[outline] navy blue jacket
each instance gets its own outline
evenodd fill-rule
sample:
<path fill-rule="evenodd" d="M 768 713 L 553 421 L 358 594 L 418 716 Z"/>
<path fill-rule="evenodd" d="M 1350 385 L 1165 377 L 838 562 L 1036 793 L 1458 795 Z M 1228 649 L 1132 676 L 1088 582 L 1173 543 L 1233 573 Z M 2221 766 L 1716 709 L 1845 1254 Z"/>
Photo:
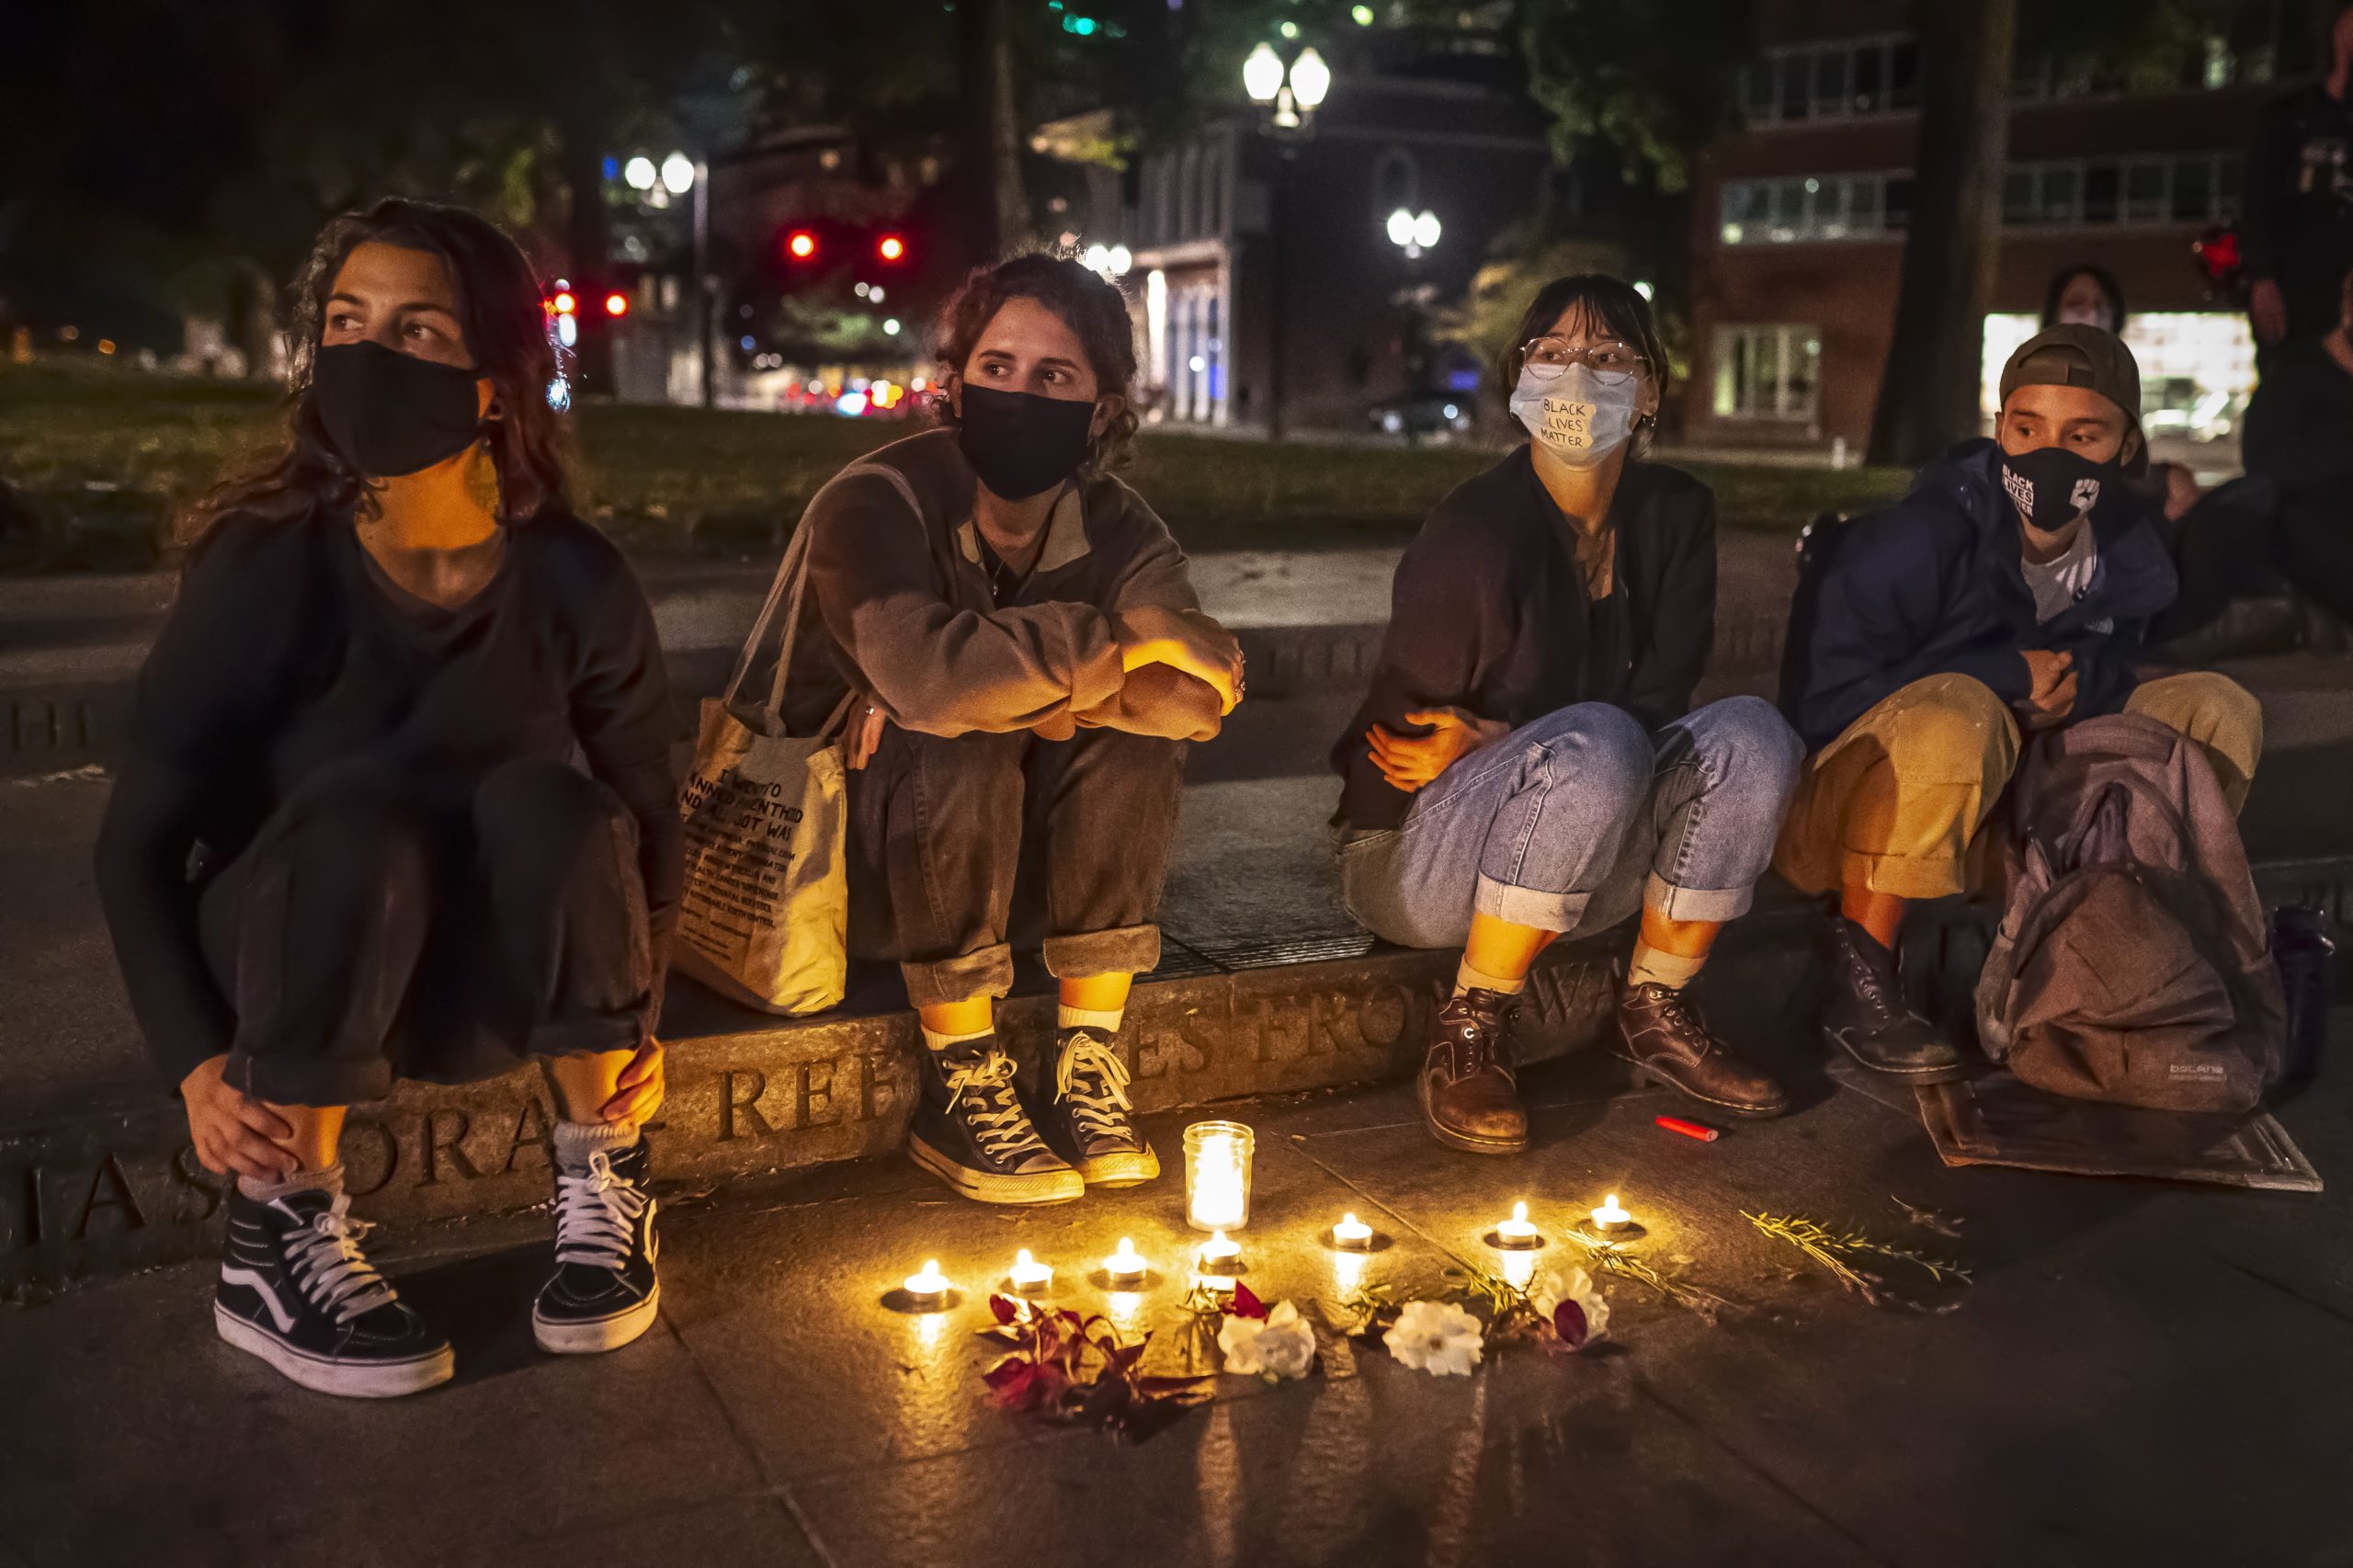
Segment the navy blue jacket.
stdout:
<path fill-rule="evenodd" d="M 2092 581 L 2076 603 L 2046 625 L 2040 623 L 2022 572 L 2019 515 L 1998 483 L 2000 450 L 1992 441 L 1977 441 L 1922 469 L 1908 497 L 1885 509 L 1830 528 L 1810 543 L 1792 609 L 1780 687 L 1782 710 L 1812 749 L 1827 744 L 1881 700 L 1914 681 L 1946 672 L 1974 676 L 2007 702 L 2023 702 L 2032 688 L 2023 650 L 2066 651 L 2074 655 L 2079 719 L 2120 711 L 2137 682 L 2133 668 L 2149 620 L 2174 601 L 2178 583 L 2149 501 L 2124 483 L 2109 484 L 2091 518 L 2098 557 Z"/>

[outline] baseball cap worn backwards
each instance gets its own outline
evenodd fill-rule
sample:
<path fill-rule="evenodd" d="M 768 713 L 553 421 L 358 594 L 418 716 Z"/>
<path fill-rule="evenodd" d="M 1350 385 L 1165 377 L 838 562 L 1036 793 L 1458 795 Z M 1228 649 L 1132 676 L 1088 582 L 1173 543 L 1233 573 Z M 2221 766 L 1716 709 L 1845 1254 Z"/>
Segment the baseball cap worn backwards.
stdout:
<path fill-rule="evenodd" d="M 2074 386 L 2092 391 L 2121 408 L 2137 429 L 2141 419 L 2141 379 L 2136 360 L 2119 336 L 2101 328 L 2081 324 L 2064 324 L 2043 330 L 2019 347 L 2006 364 L 1999 383 L 2000 398 L 2005 404 L 2018 387 L 2039 385 Z"/>

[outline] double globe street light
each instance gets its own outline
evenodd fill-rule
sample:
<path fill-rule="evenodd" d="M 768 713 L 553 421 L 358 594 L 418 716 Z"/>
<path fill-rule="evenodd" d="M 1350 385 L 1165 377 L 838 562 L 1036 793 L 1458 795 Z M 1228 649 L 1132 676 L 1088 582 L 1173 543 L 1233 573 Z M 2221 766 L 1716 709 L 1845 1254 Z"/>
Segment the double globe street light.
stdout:
<path fill-rule="evenodd" d="M 1333 72 L 1314 47 L 1304 48 L 1288 64 L 1269 42 L 1259 41 L 1242 64 L 1245 90 L 1261 110 L 1264 125 L 1279 153 L 1272 186 L 1268 226 L 1272 296 L 1267 376 L 1267 429 L 1269 441 L 1281 441 L 1285 436 L 1283 353 L 1286 281 L 1284 246 L 1291 166 L 1298 145 L 1312 134 L 1313 116 L 1327 97 L 1333 83 Z"/>
<path fill-rule="evenodd" d="M 664 205 L 666 199 L 693 194 L 691 265 L 693 275 L 698 366 L 702 407 L 715 404 L 715 372 L 712 336 L 711 306 L 714 280 L 708 276 L 710 242 L 708 168 L 704 163 L 680 151 L 673 151 L 657 165 L 650 155 L 641 153 L 629 157 L 622 168 L 623 182 L 633 190 L 651 195 L 658 184 L 664 195 L 654 205 Z"/>

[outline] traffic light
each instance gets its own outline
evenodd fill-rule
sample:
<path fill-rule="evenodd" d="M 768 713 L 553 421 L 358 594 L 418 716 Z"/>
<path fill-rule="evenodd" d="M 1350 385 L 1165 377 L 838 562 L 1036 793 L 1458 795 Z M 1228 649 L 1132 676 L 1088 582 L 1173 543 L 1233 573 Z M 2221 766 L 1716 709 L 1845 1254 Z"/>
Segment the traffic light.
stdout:
<path fill-rule="evenodd" d="M 629 301 L 626 295 L 620 292 L 616 291 L 607 294 L 604 302 L 605 312 L 609 316 L 618 318 L 626 314 L 629 309 Z"/>
<path fill-rule="evenodd" d="M 884 233 L 877 242 L 877 255 L 881 261 L 888 263 L 896 263 L 905 259 L 907 253 L 907 245 L 903 236 L 894 233 Z"/>
<path fill-rule="evenodd" d="M 818 249 L 817 238 L 813 232 L 805 229 L 797 229 L 790 233 L 786 242 L 785 248 L 790 257 L 799 261 L 813 260 Z"/>

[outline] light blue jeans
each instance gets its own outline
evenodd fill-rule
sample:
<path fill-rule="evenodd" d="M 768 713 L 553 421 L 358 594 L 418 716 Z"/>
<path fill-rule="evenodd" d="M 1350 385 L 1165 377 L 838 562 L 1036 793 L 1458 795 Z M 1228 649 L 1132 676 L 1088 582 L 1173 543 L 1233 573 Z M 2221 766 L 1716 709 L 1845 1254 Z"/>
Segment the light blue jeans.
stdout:
<path fill-rule="evenodd" d="M 1344 902 L 1357 920 L 1382 939 L 1415 949 L 1462 946 L 1475 912 L 1542 931 L 1590 934 L 1616 926 L 1647 904 L 1674 920 L 1724 922 L 1746 911 L 1771 854 L 1802 762 L 1803 744 L 1771 703 L 1746 695 L 1712 703 L 1650 735 L 1624 709 L 1585 703 L 1554 712 L 1461 759 L 1417 794 L 1400 828 L 1342 841 L 1339 849 Z"/>

